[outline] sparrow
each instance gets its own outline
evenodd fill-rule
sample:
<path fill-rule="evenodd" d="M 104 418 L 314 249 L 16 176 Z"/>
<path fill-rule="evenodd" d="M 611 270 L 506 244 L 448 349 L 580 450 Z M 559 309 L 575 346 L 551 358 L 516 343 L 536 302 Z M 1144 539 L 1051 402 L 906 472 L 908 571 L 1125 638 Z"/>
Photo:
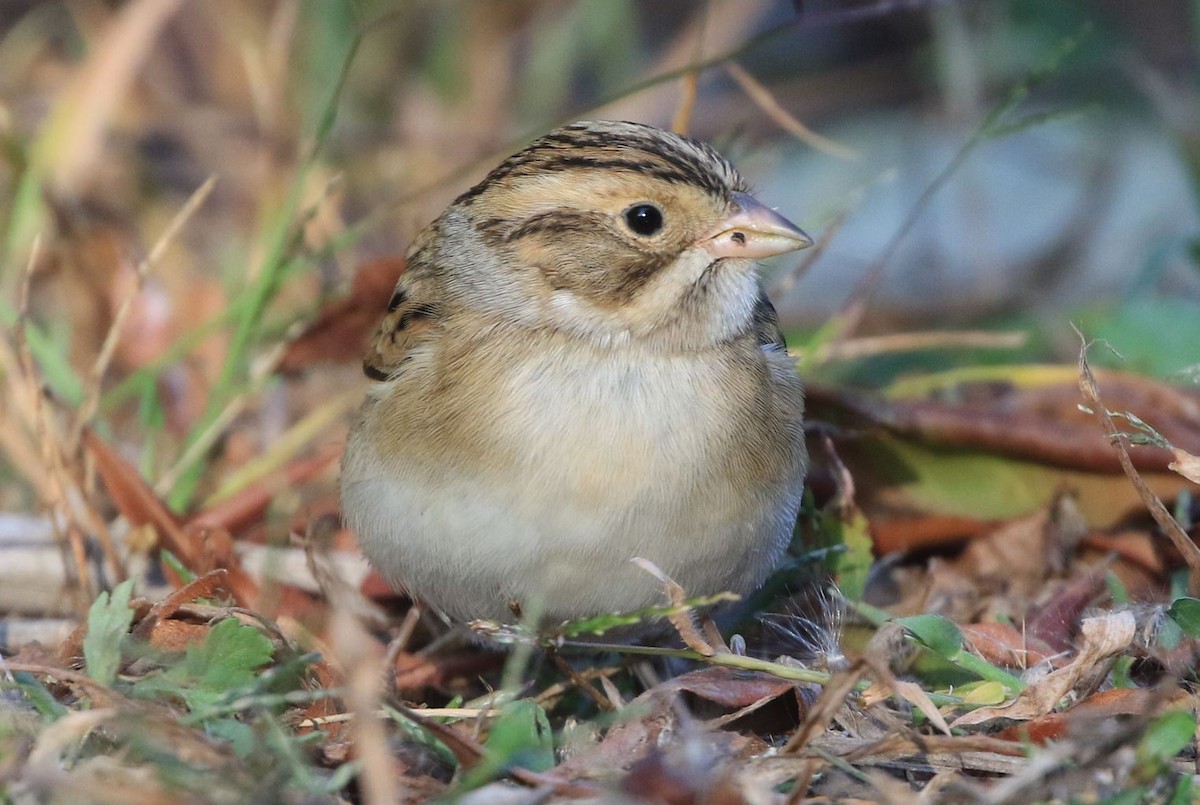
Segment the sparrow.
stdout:
<path fill-rule="evenodd" d="M 514 621 L 514 613 L 538 613 L 541 625 L 664 604 L 661 582 L 630 560 L 647 558 L 691 595 L 745 594 L 760 585 L 789 545 L 801 498 L 807 459 L 802 430 L 803 392 L 772 306 L 759 285 L 755 260 L 812 245 L 805 232 L 756 200 L 735 168 L 709 145 L 666 131 L 632 122 L 584 121 L 556 129 L 504 161 L 419 233 L 363 365 L 372 383 L 347 441 L 340 478 L 343 514 L 368 559 L 389 583 L 455 620 Z"/>

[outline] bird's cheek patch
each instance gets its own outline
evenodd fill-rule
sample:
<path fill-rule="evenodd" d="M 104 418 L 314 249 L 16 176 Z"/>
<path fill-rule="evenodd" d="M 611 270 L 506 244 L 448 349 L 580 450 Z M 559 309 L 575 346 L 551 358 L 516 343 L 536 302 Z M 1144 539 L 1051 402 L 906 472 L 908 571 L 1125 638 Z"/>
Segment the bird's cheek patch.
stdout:
<path fill-rule="evenodd" d="M 568 242 L 571 238 L 562 238 L 558 242 L 548 243 L 538 239 L 528 239 L 515 245 L 522 264 L 536 267 L 552 290 L 568 290 L 593 305 L 611 307 L 627 303 L 648 282 L 671 262 L 671 256 L 634 251 L 618 241 L 606 242 L 596 240 L 576 246 Z"/>

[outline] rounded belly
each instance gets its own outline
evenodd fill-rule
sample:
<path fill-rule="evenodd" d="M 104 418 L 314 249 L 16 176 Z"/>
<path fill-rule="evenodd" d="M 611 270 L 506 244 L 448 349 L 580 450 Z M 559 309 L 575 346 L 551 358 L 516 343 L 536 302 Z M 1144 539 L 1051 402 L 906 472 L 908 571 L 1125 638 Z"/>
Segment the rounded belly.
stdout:
<path fill-rule="evenodd" d="M 780 462 L 752 475 L 731 470 L 749 464 L 734 454 L 756 435 L 735 432 L 740 418 L 693 362 L 629 365 L 520 365 L 508 372 L 475 414 L 455 411 L 450 423 L 472 423 L 473 453 L 415 443 L 381 454 L 371 445 L 356 447 L 352 453 L 376 457 L 345 466 L 344 507 L 369 559 L 391 580 L 457 618 L 513 620 L 510 602 L 552 621 L 664 604 L 660 582 L 630 560 L 647 558 L 694 596 L 727 591 L 745 593 L 759 583 L 785 549 L 800 497 L 800 462 Z M 420 438 L 420 428 L 408 427 L 412 439 Z"/>

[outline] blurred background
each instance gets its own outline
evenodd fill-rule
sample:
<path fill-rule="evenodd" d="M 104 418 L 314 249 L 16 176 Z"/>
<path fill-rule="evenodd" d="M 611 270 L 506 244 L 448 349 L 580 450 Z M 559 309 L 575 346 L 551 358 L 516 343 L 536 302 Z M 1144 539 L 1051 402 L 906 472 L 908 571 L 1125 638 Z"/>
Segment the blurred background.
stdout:
<path fill-rule="evenodd" d="M 803 283 L 777 279 L 776 300 L 793 328 L 820 324 L 873 269 L 871 327 L 1032 323 L 1047 350 L 1071 341 L 1066 319 L 1080 320 L 1116 341 L 1128 331 L 1156 330 L 1161 339 L 1122 345 L 1143 368 L 1166 373 L 1195 362 L 1200 274 L 1196 269 L 1197 54 L 1195 4 L 1182 0 L 883 2 L 771 1 L 402 2 L 394 0 L 6 2 L 0 10 L 0 175 L 5 284 L 10 292 L 36 233 L 47 249 L 89 228 L 108 227 L 119 251 L 136 255 L 207 176 L 219 178 L 215 192 L 154 274 L 162 290 L 160 315 L 184 330 L 259 268 L 265 238 L 288 193 L 298 189 L 312 271 L 280 293 L 301 308 L 344 286 L 357 264 L 369 256 L 402 253 L 410 236 L 505 153 L 556 124 L 586 116 L 623 118 L 682 128 L 726 151 L 773 204 L 829 241 Z M 119 283 L 115 267 L 93 253 L 77 288 L 67 280 L 51 310 L 37 306 L 50 327 L 97 325 L 99 298 Z M 314 157 L 317 131 L 333 112 L 337 116 Z"/>
<path fill-rule="evenodd" d="M 328 449 L 320 495 L 288 489 L 281 524 L 300 506 L 334 508 L 335 451 L 364 387 L 356 359 L 412 235 L 505 155 L 560 123 L 587 117 L 625 118 L 675 128 L 714 143 L 742 169 L 764 198 L 821 240 L 818 249 L 768 265 L 766 281 L 813 382 L 874 388 L 914 370 L 1074 359 L 1079 344 L 1070 323 L 1115 349 L 1096 351 L 1093 360 L 1192 385 L 1200 364 L 1200 224 L 1196 201 L 1200 162 L 1197 3 L 1186 0 L 958 0 L 831 1 L 421 0 L 6 0 L 0 7 L 0 313 L 7 331 L 24 310 L 29 326 L 5 348 L 0 511 L 28 511 L 61 494 L 43 460 L 47 436 L 30 379 L 67 413 L 64 435 L 78 437 L 82 423 L 94 424 L 179 512 L 214 504 L 307 451 Z M 947 349 L 895 352 L 867 337 L 948 331 Z M 288 345 L 316 326 L 318 349 L 298 352 Z M 868 344 L 833 361 L 831 349 L 856 338 Z M 171 223 L 191 198 L 198 204 L 176 228 Z M 192 197 L 211 176 L 216 182 L 205 199 Z"/>

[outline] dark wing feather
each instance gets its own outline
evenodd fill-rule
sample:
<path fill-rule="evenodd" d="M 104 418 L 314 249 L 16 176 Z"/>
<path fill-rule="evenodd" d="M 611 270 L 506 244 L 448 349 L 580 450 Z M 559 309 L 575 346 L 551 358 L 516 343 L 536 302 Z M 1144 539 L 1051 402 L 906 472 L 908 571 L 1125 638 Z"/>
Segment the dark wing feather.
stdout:
<path fill-rule="evenodd" d="M 765 291 L 761 291 L 752 317 L 752 329 L 758 341 L 761 346 L 773 346 L 783 351 L 787 351 L 787 346 L 779 324 L 776 310 L 766 295 Z"/>
<path fill-rule="evenodd" d="M 409 257 L 408 268 L 398 281 L 385 314 L 363 360 L 363 372 L 373 380 L 387 380 L 395 375 L 414 348 L 427 340 L 441 324 L 443 309 L 439 284 L 433 271 L 424 264 L 419 251 Z"/>

